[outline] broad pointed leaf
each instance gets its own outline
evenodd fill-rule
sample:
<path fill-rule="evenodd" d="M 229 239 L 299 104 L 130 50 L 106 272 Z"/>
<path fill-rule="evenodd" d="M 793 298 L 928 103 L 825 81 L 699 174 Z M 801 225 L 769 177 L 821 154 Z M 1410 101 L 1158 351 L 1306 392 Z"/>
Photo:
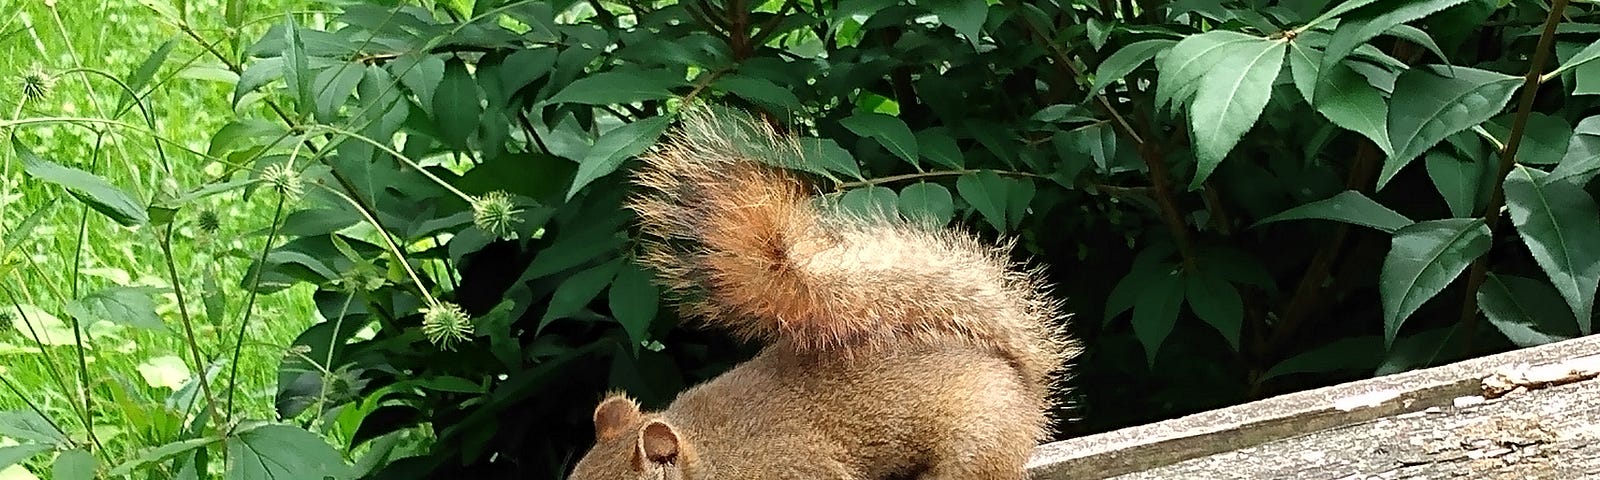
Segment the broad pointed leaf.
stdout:
<path fill-rule="evenodd" d="M 1144 347 L 1149 365 L 1153 365 L 1161 346 L 1176 324 L 1177 317 L 1185 295 L 1184 280 L 1180 274 L 1174 273 L 1154 278 L 1145 285 L 1137 297 L 1133 310 L 1132 326 L 1136 336 Z"/>
<path fill-rule="evenodd" d="M 1179 42 L 1169 39 L 1151 39 L 1132 43 L 1116 51 L 1099 64 L 1095 72 L 1095 81 L 1089 93 L 1096 94 L 1112 83 L 1123 79 L 1126 75 L 1162 52 L 1167 51 L 1175 46 Z"/>
<path fill-rule="evenodd" d="M 1580 333 L 1570 309 L 1562 307 L 1563 301 L 1557 292 L 1549 285 L 1533 279 L 1523 277 L 1490 273 L 1486 278 L 1477 295 L 1478 304 L 1490 323 L 1513 343 L 1524 348 L 1577 337 Z"/>
<path fill-rule="evenodd" d="M 259 426 L 249 426 L 241 428 L 238 434 L 225 440 L 229 460 L 226 475 L 230 479 L 271 480 L 330 479 L 341 480 L 352 478 L 349 467 L 334 448 L 316 434 L 294 426 L 279 424 L 266 424 Z"/>
<path fill-rule="evenodd" d="M 1396 82 L 1393 98 L 1398 99 L 1389 106 L 1389 137 L 1393 143 L 1395 152 L 1386 159 L 1379 176 L 1378 187 L 1382 188 L 1403 167 L 1448 136 L 1483 123 L 1500 112 L 1523 80 L 1518 77 L 1464 67 L 1452 67 L 1446 74 L 1443 67 L 1434 66 L 1429 68 L 1413 68 L 1400 75 Z"/>
<path fill-rule="evenodd" d="M 148 211 L 139 201 L 104 179 L 91 173 L 73 168 L 63 166 L 37 156 L 17 139 L 13 139 L 13 147 L 22 161 L 25 171 L 34 178 L 59 185 L 68 189 L 76 198 L 125 227 L 146 224 L 149 220 Z"/>
<path fill-rule="evenodd" d="M 1197 170 L 1189 185 L 1191 189 L 1198 188 L 1247 131 L 1254 126 L 1271 96 L 1272 84 L 1277 77 L 1283 64 L 1287 46 L 1287 41 L 1259 39 L 1235 47 L 1225 56 L 1202 78 L 1189 111 L 1189 116 L 1195 143 Z"/>
<path fill-rule="evenodd" d="M 1547 173 L 1519 165 L 1508 174 L 1503 187 L 1507 209 L 1518 232 L 1537 263 L 1547 274 L 1557 290 L 1573 311 L 1581 330 L 1586 334 L 1591 330 L 1590 322 L 1596 290 L 1600 287 L 1600 211 L 1591 197 L 1582 187 L 1565 182 L 1546 182 Z"/>
<path fill-rule="evenodd" d="M 895 155 L 914 165 L 918 164 L 919 147 L 915 136 L 902 119 L 879 113 L 858 113 L 839 121 L 840 125 L 860 136 L 873 138 Z"/>
<path fill-rule="evenodd" d="M 1407 226 L 1412 225 L 1414 221 L 1378 203 L 1355 190 L 1346 190 L 1329 198 L 1304 204 L 1257 221 L 1256 226 L 1279 221 L 1299 219 L 1318 219 L 1338 221 L 1377 229 L 1389 233 L 1393 233 Z"/>
<path fill-rule="evenodd" d="M 1185 104 L 1195 91 L 1202 78 L 1216 67 L 1219 59 L 1249 44 L 1261 42 L 1262 38 L 1227 30 L 1215 30 L 1205 33 L 1186 37 L 1156 58 L 1158 73 L 1156 107 L 1161 108 L 1172 102 Z"/>
<path fill-rule="evenodd" d="M 995 172 L 990 170 L 985 170 L 963 175 L 957 179 L 957 192 L 980 213 L 998 230 L 1003 232 L 1008 230 L 1006 218 L 1008 200 L 1009 196 L 1006 190 L 1009 184 Z"/>
<path fill-rule="evenodd" d="M 1392 345 L 1404 321 L 1424 303 L 1444 289 L 1475 259 L 1489 249 L 1491 242 L 1489 229 L 1481 218 L 1454 218 L 1421 222 L 1399 229 L 1395 233 L 1380 274 L 1379 287 L 1382 304 L 1386 345 Z"/>
<path fill-rule="evenodd" d="M 589 150 L 579 165 L 572 184 L 566 196 L 569 200 L 590 183 L 599 178 L 612 173 L 627 159 L 643 153 L 663 135 L 670 122 L 670 116 L 656 116 L 632 122 L 615 128 L 602 135 Z"/>
<path fill-rule="evenodd" d="M 947 188 L 940 184 L 923 182 L 910 185 L 902 189 L 898 198 L 898 206 L 900 213 L 908 218 L 924 221 L 938 225 L 948 224 L 954 217 L 954 206 L 953 197 Z"/>

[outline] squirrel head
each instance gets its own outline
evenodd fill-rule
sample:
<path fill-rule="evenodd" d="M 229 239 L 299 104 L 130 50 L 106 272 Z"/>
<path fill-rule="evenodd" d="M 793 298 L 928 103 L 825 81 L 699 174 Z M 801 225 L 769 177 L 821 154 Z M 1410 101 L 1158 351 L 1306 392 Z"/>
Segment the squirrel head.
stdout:
<path fill-rule="evenodd" d="M 691 451 L 681 432 L 664 419 L 641 412 L 636 401 L 621 394 L 611 394 L 598 405 L 593 414 L 596 436 L 596 444 L 577 464 L 568 480 L 686 480 L 691 477 L 684 471 L 692 459 Z"/>

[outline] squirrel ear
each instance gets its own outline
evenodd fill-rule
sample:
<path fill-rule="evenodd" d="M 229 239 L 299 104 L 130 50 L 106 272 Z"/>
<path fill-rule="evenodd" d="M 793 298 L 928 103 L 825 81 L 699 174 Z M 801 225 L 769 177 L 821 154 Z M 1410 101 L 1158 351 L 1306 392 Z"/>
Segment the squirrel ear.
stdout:
<path fill-rule="evenodd" d="M 613 394 L 601 402 L 596 408 L 593 414 L 594 425 L 597 439 L 604 440 L 615 438 L 627 431 L 629 426 L 637 423 L 641 416 L 639 408 L 636 402 L 624 395 L 618 394 Z"/>
<path fill-rule="evenodd" d="M 668 424 L 659 420 L 651 420 L 640 431 L 640 439 L 635 455 L 656 464 L 670 464 L 676 462 L 679 456 L 681 447 L 679 434 Z"/>

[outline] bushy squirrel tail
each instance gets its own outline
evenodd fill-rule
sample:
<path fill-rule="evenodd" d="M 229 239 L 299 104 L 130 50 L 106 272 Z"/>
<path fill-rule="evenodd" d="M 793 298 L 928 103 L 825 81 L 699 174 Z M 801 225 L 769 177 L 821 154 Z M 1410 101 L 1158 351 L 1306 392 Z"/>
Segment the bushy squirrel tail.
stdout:
<path fill-rule="evenodd" d="M 1047 390 L 1073 348 L 1061 333 L 1060 305 L 1046 294 L 1039 270 L 1017 268 L 1006 255 L 1011 245 L 987 246 L 965 232 L 913 223 L 893 214 L 865 215 L 818 203 L 800 179 L 781 167 L 794 164 L 805 154 L 797 140 L 779 135 L 765 123 L 743 113 L 699 107 L 683 113 L 682 125 L 644 155 L 635 179 L 644 191 L 630 199 L 630 206 L 639 214 L 644 233 L 657 239 L 646 242 L 640 260 L 660 272 L 663 283 L 685 313 L 746 339 L 757 339 L 797 351 L 859 355 L 876 348 L 904 346 L 908 343 L 964 341 L 996 351 L 1013 364 L 1030 384 Z"/>

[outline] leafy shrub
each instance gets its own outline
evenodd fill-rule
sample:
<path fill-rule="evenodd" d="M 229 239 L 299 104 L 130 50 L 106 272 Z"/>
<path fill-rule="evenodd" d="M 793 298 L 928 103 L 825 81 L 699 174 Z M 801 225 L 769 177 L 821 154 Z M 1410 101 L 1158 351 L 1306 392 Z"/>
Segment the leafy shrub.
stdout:
<path fill-rule="evenodd" d="M 1600 67 L 1591 7 L 1483 0 L 1072 2 L 841 1 L 593 2 L 482 1 L 420 6 L 354 2 L 316 29 L 288 16 L 253 44 L 232 98 L 247 115 L 216 133 L 209 152 L 302 199 L 277 231 L 283 238 L 246 276 L 265 293 L 301 283 L 314 284 L 321 321 L 304 332 L 279 373 L 278 411 L 343 434 L 347 449 L 380 444 L 421 425 L 437 436 L 431 453 L 367 467 L 384 479 L 496 474 L 558 477 L 590 443 L 589 409 L 606 389 L 623 388 L 653 407 L 748 356 L 754 349 L 684 324 L 630 257 L 637 235 L 622 201 L 630 162 L 668 129 L 684 101 L 705 101 L 749 111 L 804 139 L 804 165 L 830 199 L 854 208 L 883 207 L 1020 241 L 1016 254 L 1048 265 L 1088 350 L 1074 380 L 1075 421 L 1062 426 L 1063 435 L 1085 434 L 1305 388 L 1590 333 L 1594 293 L 1600 281 L 1600 222 L 1590 189 L 1597 162 L 1595 119 L 1586 116 Z"/>

